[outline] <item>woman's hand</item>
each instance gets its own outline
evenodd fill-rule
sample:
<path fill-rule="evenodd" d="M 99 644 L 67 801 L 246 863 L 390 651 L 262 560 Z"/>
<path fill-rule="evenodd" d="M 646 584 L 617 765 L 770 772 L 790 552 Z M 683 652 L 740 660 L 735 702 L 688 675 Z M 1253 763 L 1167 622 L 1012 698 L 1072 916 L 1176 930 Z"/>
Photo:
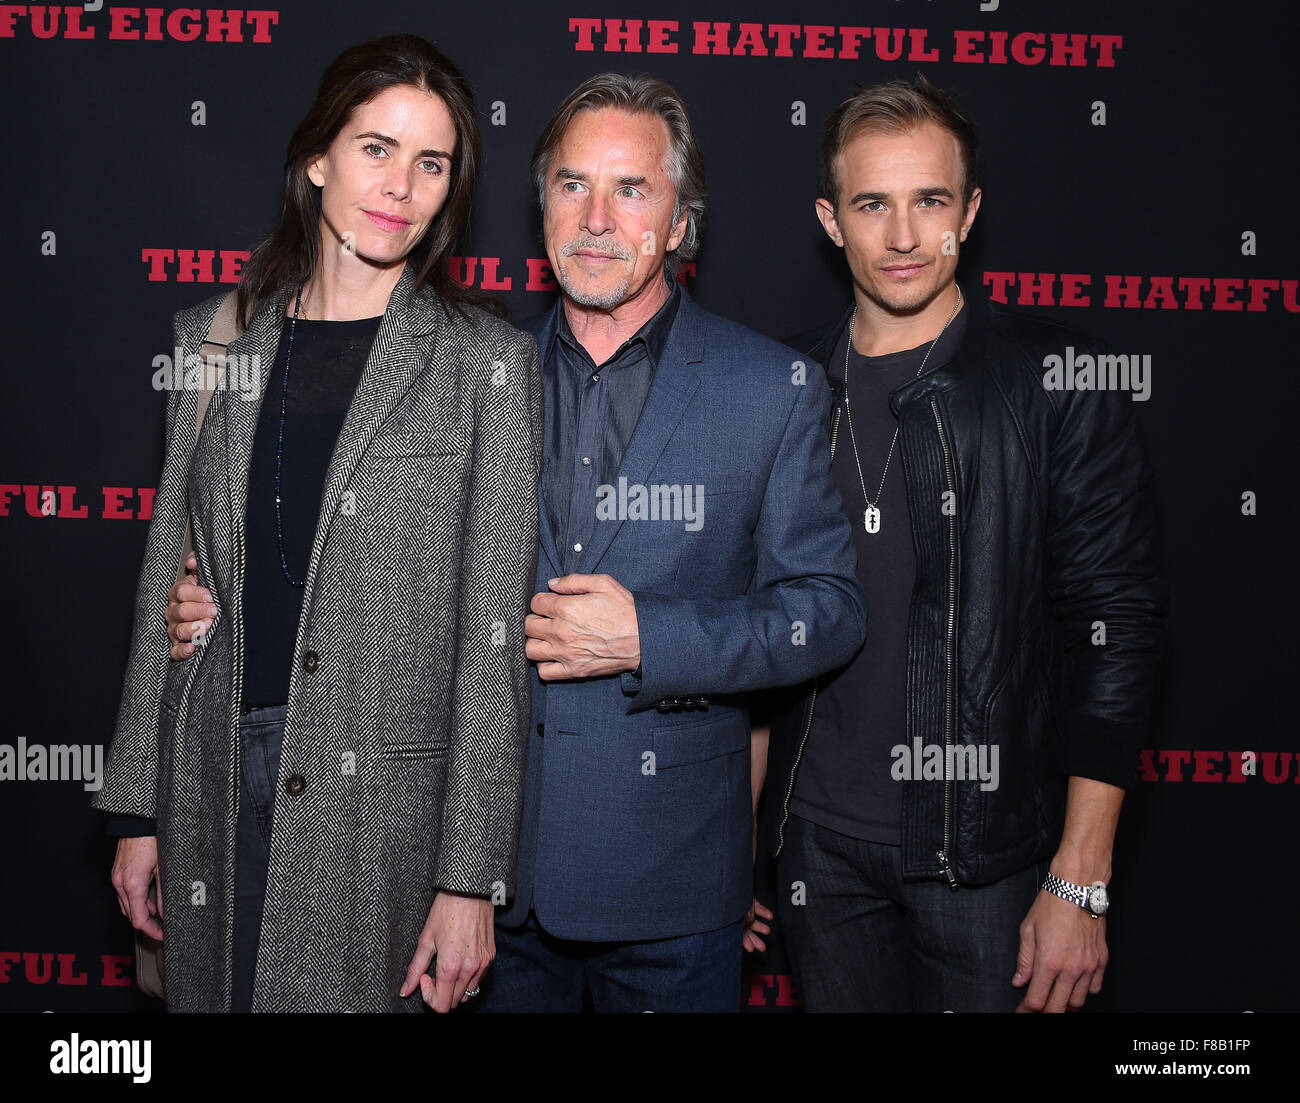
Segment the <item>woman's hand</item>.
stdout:
<path fill-rule="evenodd" d="M 111 877 L 122 913 L 129 919 L 133 927 L 159 941 L 163 939 L 163 914 L 161 889 L 156 894 L 156 901 L 148 899 L 150 884 L 158 878 L 158 853 L 156 836 L 140 836 L 119 839 Z"/>
<path fill-rule="evenodd" d="M 404 997 L 419 989 L 426 1004 L 435 1011 L 446 1012 L 468 1000 L 465 992 L 478 986 L 495 955 L 493 906 L 489 899 L 439 891 L 435 898 L 399 994 Z M 426 971 L 431 959 L 436 959 L 436 975 L 430 976 Z"/>
<path fill-rule="evenodd" d="M 169 602 L 166 614 L 169 636 L 172 640 L 171 657 L 177 660 L 186 659 L 195 652 L 195 637 L 206 634 L 211 627 L 217 611 L 210 592 L 207 588 L 198 585 L 196 558 L 192 554 L 186 563 L 186 578 L 174 584 L 169 593 Z"/>

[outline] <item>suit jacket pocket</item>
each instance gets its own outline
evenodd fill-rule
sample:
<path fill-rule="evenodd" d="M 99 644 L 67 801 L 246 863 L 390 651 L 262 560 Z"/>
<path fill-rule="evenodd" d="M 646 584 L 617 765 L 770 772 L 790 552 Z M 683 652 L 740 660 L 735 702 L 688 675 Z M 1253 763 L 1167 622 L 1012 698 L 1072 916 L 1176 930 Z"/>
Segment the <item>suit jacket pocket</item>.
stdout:
<path fill-rule="evenodd" d="M 656 771 L 708 760 L 747 749 L 749 745 L 750 731 L 743 715 L 730 713 L 713 719 L 654 727 L 651 732 Z"/>

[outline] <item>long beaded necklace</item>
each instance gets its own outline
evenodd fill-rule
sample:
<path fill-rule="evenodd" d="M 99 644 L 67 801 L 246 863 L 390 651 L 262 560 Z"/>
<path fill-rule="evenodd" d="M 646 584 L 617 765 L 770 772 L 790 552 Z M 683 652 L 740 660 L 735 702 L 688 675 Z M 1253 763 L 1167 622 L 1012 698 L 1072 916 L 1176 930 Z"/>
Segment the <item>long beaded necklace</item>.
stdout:
<path fill-rule="evenodd" d="M 879 505 L 886 476 L 899 433 L 899 426 L 895 427 L 874 501 L 868 496 L 852 422 L 849 392 L 849 373 L 850 351 L 853 347 L 853 339 L 856 305 L 850 321 L 848 340 L 846 347 L 844 373 L 845 384 L 844 407 L 857 470 L 866 506 L 864 513 L 864 528 L 867 533 L 874 534 L 879 532 L 881 520 Z M 957 285 L 957 300 L 954 309 L 925 354 L 914 378 L 919 377 L 923 371 L 930 355 L 941 336 L 961 308 L 963 301 L 961 290 Z"/>
<path fill-rule="evenodd" d="M 289 377 L 289 367 L 292 357 L 294 334 L 299 313 L 304 285 L 300 284 L 298 290 L 288 338 L 288 347 L 282 385 L 275 471 L 274 494 L 277 540 L 283 574 L 293 587 L 304 588 L 305 580 L 296 580 L 289 569 L 284 543 L 281 505 L 281 480 L 284 434 L 287 404 L 287 392 Z"/>

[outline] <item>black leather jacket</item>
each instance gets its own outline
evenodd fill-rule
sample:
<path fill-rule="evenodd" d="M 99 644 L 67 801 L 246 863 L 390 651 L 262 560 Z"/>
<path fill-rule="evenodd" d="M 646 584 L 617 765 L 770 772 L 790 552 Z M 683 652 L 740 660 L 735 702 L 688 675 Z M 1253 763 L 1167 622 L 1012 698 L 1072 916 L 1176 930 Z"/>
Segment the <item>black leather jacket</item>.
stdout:
<path fill-rule="evenodd" d="M 889 399 L 901 427 L 898 443 L 914 535 L 916 575 L 908 623 L 907 740 L 956 748 L 995 744 L 999 747 L 999 785 L 985 792 L 977 780 L 901 780 L 903 873 L 907 878 L 946 878 L 950 884 L 984 885 L 1051 857 L 1060 842 L 1068 776 L 1077 775 L 1129 787 L 1150 711 L 1168 601 L 1158 565 L 1151 471 L 1128 392 L 1045 390 L 1044 356 L 1097 351 L 1083 334 L 1052 321 L 972 301 L 964 341 L 953 361 L 897 388 Z M 761 838 L 773 856 L 781 849 L 797 770 L 816 706 L 814 684 L 775 697 Z M 789 342 L 824 364 L 849 317 L 849 313 L 812 340 Z M 840 409 L 838 387 L 833 395 L 832 420 Z"/>

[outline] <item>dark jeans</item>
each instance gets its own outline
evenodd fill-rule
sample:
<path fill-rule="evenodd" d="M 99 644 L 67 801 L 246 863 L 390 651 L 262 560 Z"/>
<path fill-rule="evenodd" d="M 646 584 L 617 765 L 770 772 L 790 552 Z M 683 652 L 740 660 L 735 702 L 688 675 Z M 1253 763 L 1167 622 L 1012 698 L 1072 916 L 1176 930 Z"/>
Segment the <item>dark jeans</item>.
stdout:
<path fill-rule="evenodd" d="M 590 987 L 595 1012 L 738 1012 L 741 998 L 742 921 L 705 933 L 651 941 L 583 942 L 556 938 L 544 930 L 531 910 L 526 925 L 517 928 L 495 927 L 496 958 L 485 974 L 481 994 L 462 1006 L 473 1012 L 581 1012 L 585 985 Z"/>
<path fill-rule="evenodd" d="M 265 892 L 277 773 L 287 708 L 281 705 L 255 709 L 243 716 L 240 725 L 240 770 L 235 876 L 234 954 L 233 968 L 232 1011 L 251 1011 L 254 976 Z"/>
<path fill-rule="evenodd" d="M 1011 987 L 1019 946 L 1019 927 L 1036 896 L 1047 866 L 1037 864 L 992 885 L 952 890 L 945 881 L 904 882 L 901 875 L 901 847 L 854 839 L 790 814 L 784 846 L 777 862 L 778 889 L 775 909 L 804 1006 L 807 1011 L 1014 1011 L 1028 989 Z M 803 882 L 806 899 L 802 906 L 792 902 L 792 882 Z"/>

